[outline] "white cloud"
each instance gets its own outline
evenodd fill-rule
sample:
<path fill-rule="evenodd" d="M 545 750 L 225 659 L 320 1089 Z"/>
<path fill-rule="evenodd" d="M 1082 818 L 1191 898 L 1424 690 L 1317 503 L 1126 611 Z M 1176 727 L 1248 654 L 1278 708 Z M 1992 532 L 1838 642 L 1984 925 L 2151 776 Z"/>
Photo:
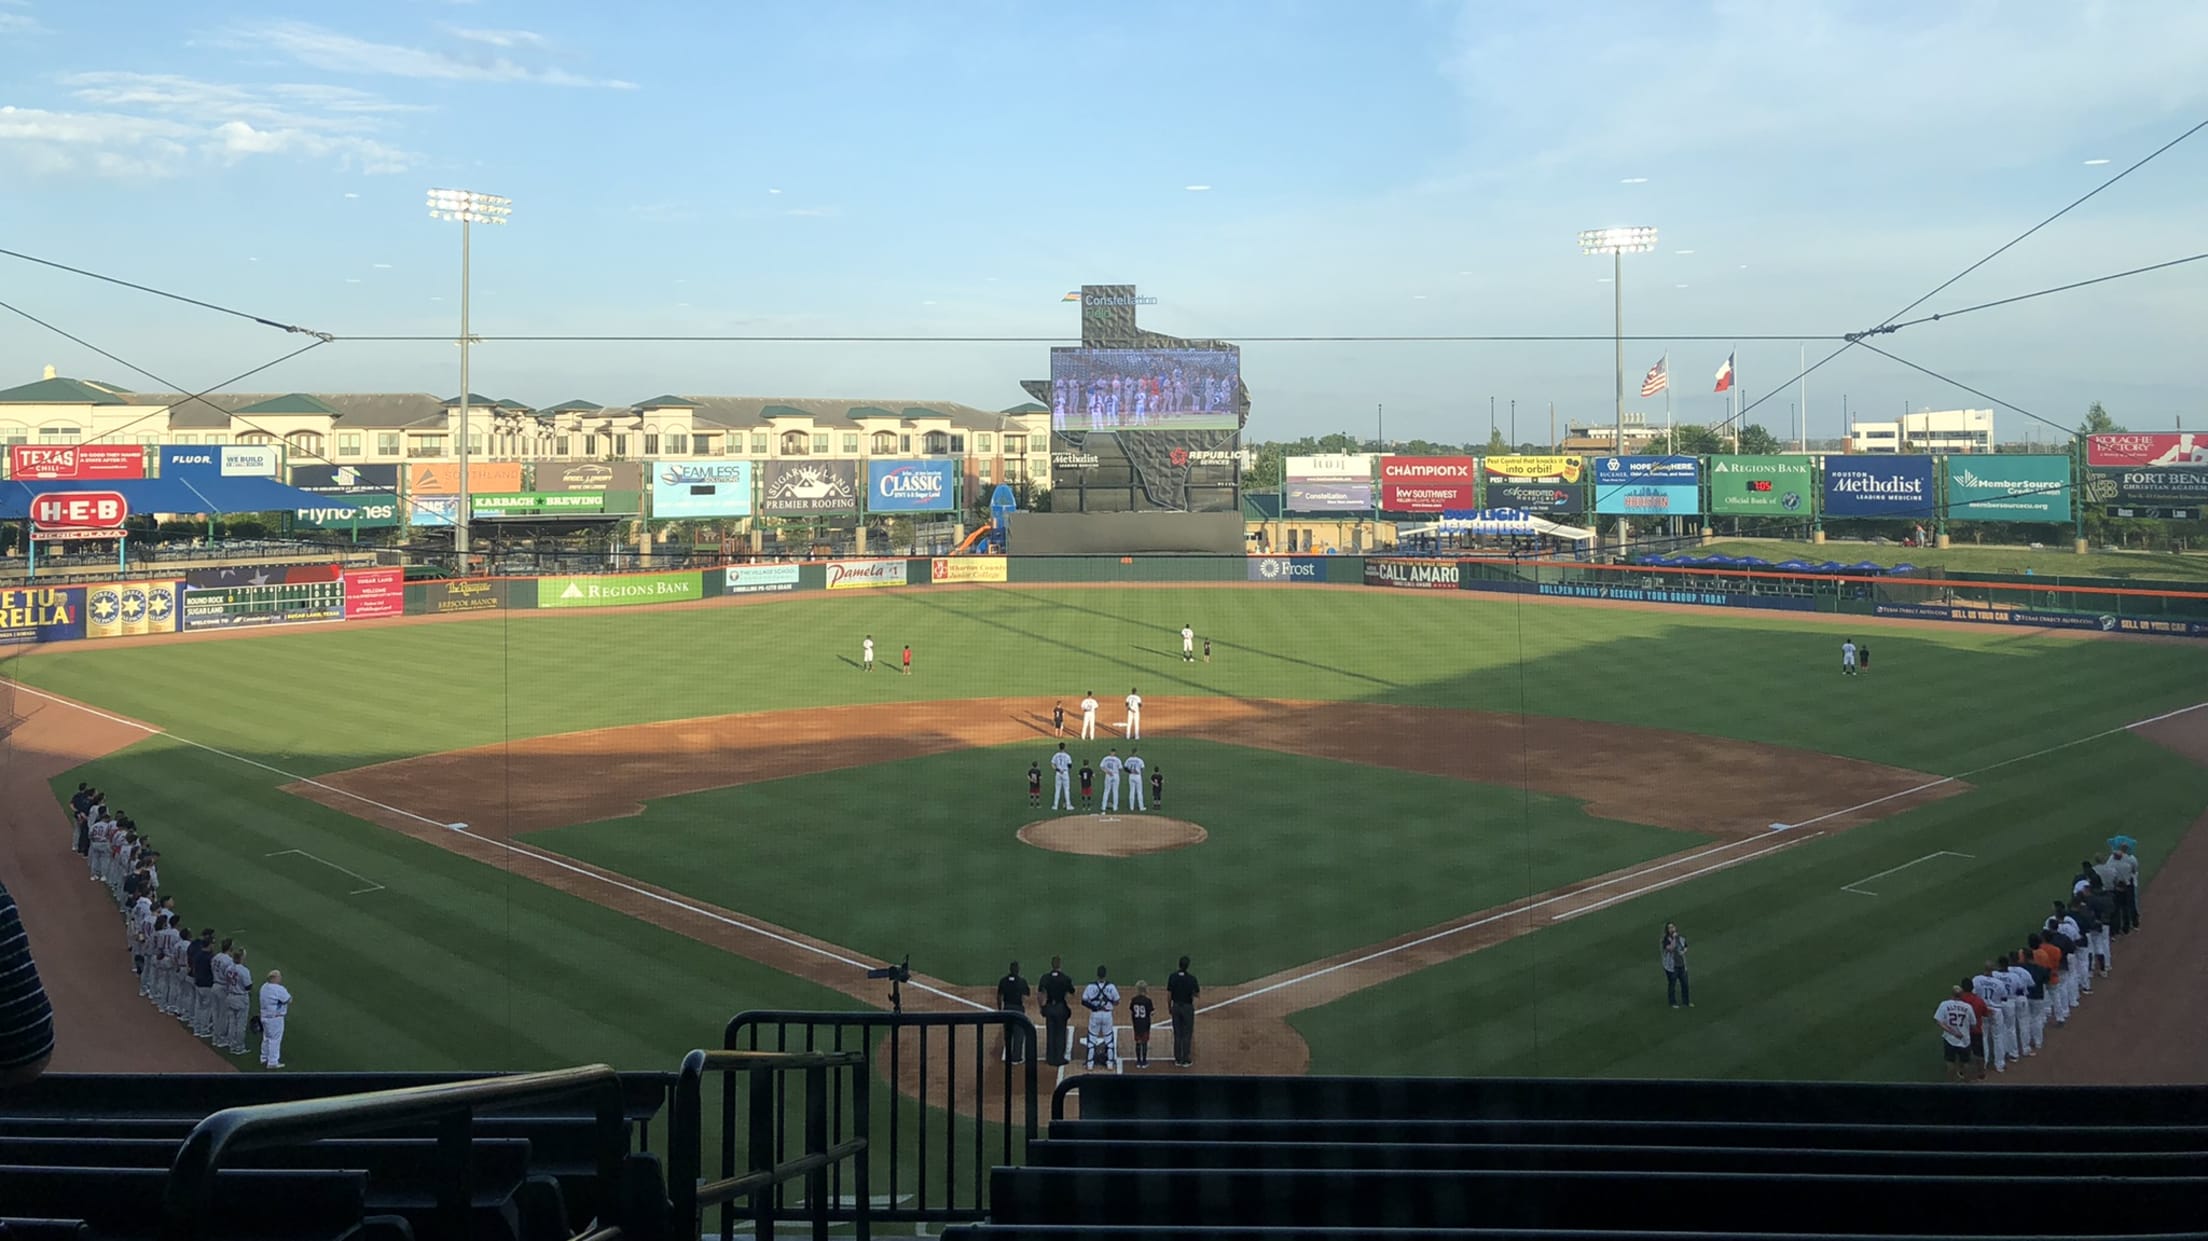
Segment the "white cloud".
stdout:
<path fill-rule="evenodd" d="M 489 29 L 446 26 L 445 31 L 456 38 L 500 48 L 543 48 L 548 46 L 548 40 L 541 34 L 532 31 L 513 29 Z"/>
<path fill-rule="evenodd" d="M 794 217 L 821 218 L 831 217 L 840 213 L 837 207 L 822 207 L 793 208 L 786 210 L 783 214 Z"/>
<path fill-rule="evenodd" d="M 500 54 L 484 57 L 456 55 L 434 49 L 367 40 L 307 22 L 284 21 L 234 27 L 225 40 L 235 46 L 264 49 L 326 71 L 430 80 L 531 84 L 633 90 L 636 84 L 624 80 L 587 77 L 557 68 L 527 65 Z"/>
<path fill-rule="evenodd" d="M 28 14 L 8 12 L 0 12 L 0 37 L 12 35 L 29 35 L 46 33 L 47 29 L 39 20 Z"/>
<path fill-rule="evenodd" d="M 88 171 L 104 176 L 139 178 L 178 175 L 195 167 L 228 165 L 256 157 L 300 156 L 331 161 L 346 169 L 368 173 L 404 172 L 416 157 L 375 136 L 385 124 L 384 115 L 404 108 L 350 88 L 300 84 L 246 85 L 204 81 L 177 75 L 103 71 L 64 75 L 59 83 L 88 109 L 0 108 L 0 154 L 22 170 L 45 173 Z"/>

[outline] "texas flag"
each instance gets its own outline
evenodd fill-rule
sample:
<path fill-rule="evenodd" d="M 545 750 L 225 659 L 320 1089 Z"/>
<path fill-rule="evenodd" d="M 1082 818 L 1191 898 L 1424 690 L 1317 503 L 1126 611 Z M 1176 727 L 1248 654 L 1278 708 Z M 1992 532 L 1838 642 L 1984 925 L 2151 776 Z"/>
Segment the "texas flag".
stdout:
<path fill-rule="evenodd" d="M 1734 355 L 1729 355 L 1727 360 L 1716 374 L 1714 392 L 1724 392 L 1730 390 L 1734 383 Z"/>

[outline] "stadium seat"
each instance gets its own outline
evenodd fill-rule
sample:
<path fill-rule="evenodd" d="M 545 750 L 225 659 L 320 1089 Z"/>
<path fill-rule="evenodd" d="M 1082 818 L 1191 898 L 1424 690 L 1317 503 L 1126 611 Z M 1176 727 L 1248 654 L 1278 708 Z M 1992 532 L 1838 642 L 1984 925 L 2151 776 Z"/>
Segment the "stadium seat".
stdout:
<path fill-rule="evenodd" d="M 1313 1120 L 1267 1120 L 1228 1118 L 1160 1119 L 1083 1119 L 1053 1121 L 1048 1131 L 1051 1140 L 1287 1142 L 1503 1143 L 1710 1146 L 1764 1145 L 1806 1149 L 1890 1151 L 1912 1150 L 2027 1151 L 2208 1151 L 2208 1124 L 2139 1126 L 2041 1124 L 1983 1125 L 1906 1125 L 1567 1119 L 1377 1120 L 1358 1118 Z"/>
<path fill-rule="evenodd" d="M 237 1170 L 216 1175 L 209 1226 L 211 1233 L 227 1238 L 340 1238 L 353 1234 L 366 1217 L 366 1175 L 358 1172 Z M 100 1237 L 150 1237 L 158 1231 L 163 1215 L 163 1193 L 168 1178 L 167 1169 L 62 1168 L 0 1165 L 0 1201 L 24 1215 L 80 1219 Z"/>

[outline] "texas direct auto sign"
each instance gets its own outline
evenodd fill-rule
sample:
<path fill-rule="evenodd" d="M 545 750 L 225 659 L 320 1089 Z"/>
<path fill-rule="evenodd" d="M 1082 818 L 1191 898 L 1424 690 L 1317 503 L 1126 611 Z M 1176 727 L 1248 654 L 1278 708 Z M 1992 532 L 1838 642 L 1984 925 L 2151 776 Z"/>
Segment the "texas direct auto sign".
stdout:
<path fill-rule="evenodd" d="M 943 512 L 954 508 L 955 461 L 947 459 L 928 459 L 913 461 L 877 461 L 869 463 L 867 511 L 873 513 Z"/>
<path fill-rule="evenodd" d="M 1824 458 L 1823 513 L 1833 517 L 1931 518 L 1934 514 L 1933 458 L 1927 456 L 1860 457 L 1856 456 L 1828 456 Z"/>
<path fill-rule="evenodd" d="M 1380 463 L 1382 509 L 1392 512 L 1437 512 L 1475 507 L 1476 460 L 1467 456 L 1423 457 L 1383 456 Z"/>

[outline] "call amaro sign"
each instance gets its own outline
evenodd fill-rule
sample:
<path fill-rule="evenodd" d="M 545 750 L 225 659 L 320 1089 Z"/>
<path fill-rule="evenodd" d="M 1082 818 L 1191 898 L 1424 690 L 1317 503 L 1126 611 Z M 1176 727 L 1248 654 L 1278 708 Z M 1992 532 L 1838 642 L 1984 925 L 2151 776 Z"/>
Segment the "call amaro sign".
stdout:
<path fill-rule="evenodd" d="M 954 486 L 956 463 L 949 459 L 873 461 L 868 464 L 868 513 L 945 512 L 955 508 Z"/>

